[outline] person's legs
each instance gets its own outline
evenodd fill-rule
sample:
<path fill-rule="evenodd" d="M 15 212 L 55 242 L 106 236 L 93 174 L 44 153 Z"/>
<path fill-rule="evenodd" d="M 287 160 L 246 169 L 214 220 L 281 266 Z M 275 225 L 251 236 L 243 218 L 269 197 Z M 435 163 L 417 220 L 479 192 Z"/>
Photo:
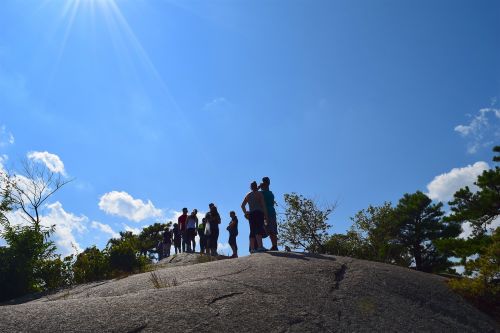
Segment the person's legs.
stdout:
<path fill-rule="evenodd" d="M 187 252 L 192 252 L 191 243 L 191 229 L 187 229 L 186 232 L 186 238 Z"/>
<path fill-rule="evenodd" d="M 195 241 L 196 234 L 195 229 L 192 229 L 191 241 L 192 243 L 192 252 L 195 252 L 196 246 L 196 239 Z"/>
<path fill-rule="evenodd" d="M 185 230 L 182 233 L 182 252 L 186 252 L 187 238 L 187 234 Z"/>

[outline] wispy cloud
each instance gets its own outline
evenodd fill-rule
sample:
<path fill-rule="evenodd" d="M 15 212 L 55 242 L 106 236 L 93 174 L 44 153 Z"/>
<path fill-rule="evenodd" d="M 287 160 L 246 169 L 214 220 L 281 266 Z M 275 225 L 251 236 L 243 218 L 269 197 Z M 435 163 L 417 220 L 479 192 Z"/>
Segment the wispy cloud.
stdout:
<path fill-rule="evenodd" d="M 480 161 L 462 168 L 454 168 L 449 172 L 436 176 L 427 186 L 429 198 L 440 201 L 448 201 L 452 199 L 455 192 L 461 188 L 468 186 L 474 191 L 477 190 L 477 186 L 473 185 L 479 175 L 485 170 L 489 170 L 489 165 L 485 162 Z"/>
<path fill-rule="evenodd" d="M 161 209 L 157 209 L 149 199 L 146 203 L 140 199 L 134 199 L 129 193 L 122 191 L 112 191 L 102 195 L 98 204 L 100 209 L 109 214 L 123 217 L 135 222 L 139 222 L 148 219 L 162 216 L 162 212 Z"/>
<path fill-rule="evenodd" d="M 472 154 L 477 152 L 482 147 L 486 147 L 491 145 L 499 139 L 500 139 L 500 109 L 492 108 L 483 108 L 475 115 L 470 115 L 471 119 L 468 124 L 462 125 L 458 125 L 453 129 L 468 140 L 467 149 L 468 153 Z"/>
<path fill-rule="evenodd" d="M 231 103 L 224 97 L 218 97 L 208 102 L 204 105 L 203 110 L 207 111 L 224 110 L 230 107 Z"/>
<path fill-rule="evenodd" d="M 3 126 L 0 126 L 0 148 L 5 146 L 14 144 L 15 143 L 15 139 L 13 135 L 10 131 L 8 131 L 6 126 L 5 125 L 1 125 Z"/>
<path fill-rule="evenodd" d="M 120 237 L 119 233 L 114 231 L 110 225 L 102 223 L 95 221 L 93 221 L 91 222 L 91 226 L 93 229 L 97 229 L 104 233 L 109 235 L 112 238 L 118 238 Z"/>
<path fill-rule="evenodd" d="M 124 224 L 123 226 L 124 226 L 125 231 L 130 232 L 135 235 L 139 235 L 142 230 L 142 228 L 138 228 L 127 226 L 129 225 Z"/>
<path fill-rule="evenodd" d="M 43 163 L 49 170 L 55 173 L 59 173 L 63 175 L 66 175 L 65 171 L 64 164 L 61 159 L 57 155 L 50 153 L 46 151 L 42 152 L 35 151 L 27 153 L 27 158 L 31 160 Z"/>

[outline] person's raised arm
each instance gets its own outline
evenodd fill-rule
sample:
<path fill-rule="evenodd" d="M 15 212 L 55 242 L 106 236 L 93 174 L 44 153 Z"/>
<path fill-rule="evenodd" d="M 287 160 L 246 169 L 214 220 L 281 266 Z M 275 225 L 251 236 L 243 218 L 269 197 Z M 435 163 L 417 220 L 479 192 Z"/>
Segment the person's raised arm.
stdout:
<path fill-rule="evenodd" d="M 246 209 L 246 205 L 248 201 L 248 195 L 250 194 L 247 194 L 244 199 L 241 205 L 242 210 L 244 214 L 245 218 L 249 218 L 247 217 L 248 213 Z"/>

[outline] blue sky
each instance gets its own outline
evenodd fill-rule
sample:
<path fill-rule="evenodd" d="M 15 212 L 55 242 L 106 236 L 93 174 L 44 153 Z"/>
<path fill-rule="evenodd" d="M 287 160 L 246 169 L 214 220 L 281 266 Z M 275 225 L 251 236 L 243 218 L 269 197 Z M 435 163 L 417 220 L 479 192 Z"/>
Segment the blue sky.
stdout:
<path fill-rule="evenodd" d="M 46 220 L 57 225 L 55 239 L 63 253 L 95 244 L 102 248 L 115 232 L 136 229 L 155 222 L 171 220 L 182 207 L 206 211 L 209 202 L 217 203 L 226 226 L 230 209 L 240 214 L 240 248 L 246 253 L 248 228 L 239 207 L 251 181 L 270 176 L 273 190 L 280 204 L 284 193 L 297 192 L 325 204 L 337 202 L 337 207 L 331 218 L 332 232 L 344 232 L 350 225 L 349 217 L 369 205 L 398 200 L 404 193 L 422 190 L 437 200 L 448 200 L 455 189 L 470 184 L 481 171 L 492 166 L 492 146 L 500 142 L 500 2 L 496 1 L 293 1 L 61 0 L 3 0 L 0 4 L 0 161 L 3 168 L 15 171 L 21 158 L 31 158 L 75 179 L 52 198 L 44 212 Z M 227 234 L 221 233 L 221 242 L 226 253 Z"/>

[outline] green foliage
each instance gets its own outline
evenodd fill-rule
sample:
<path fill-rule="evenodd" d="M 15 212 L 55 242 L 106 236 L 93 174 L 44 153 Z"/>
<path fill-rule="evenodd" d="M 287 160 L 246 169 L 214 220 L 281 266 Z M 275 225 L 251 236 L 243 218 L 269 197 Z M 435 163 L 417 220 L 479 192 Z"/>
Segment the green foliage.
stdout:
<path fill-rule="evenodd" d="M 150 259 L 140 253 L 140 242 L 138 236 L 134 235 L 130 232 L 120 232 L 120 239 L 113 239 L 108 242 L 108 248 L 110 268 L 112 271 L 127 272 L 129 273 L 137 271 L 144 271 L 146 267 L 150 262 Z"/>
<path fill-rule="evenodd" d="M 490 226 L 492 222 L 500 216 L 500 169 L 497 165 L 494 169 L 486 170 L 480 175 L 475 183 L 479 190 L 473 194 L 468 187 L 461 189 L 454 194 L 454 199 L 449 203 L 452 211 L 447 220 L 459 223 L 469 222 L 472 227 L 472 234 L 469 238 L 444 241 L 438 243 L 441 250 L 446 251 L 457 257 L 461 258 L 461 264 L 465 267 L 464 274 L 469 277 L 449 282 L 451 286 L 478 305 L 491 304 L 498 306 L 500 271 L 500 231 L 498 227 L 493 231 Z M 500 146 L 495 146 L 494 152 L 500 153 Z M 493 161 L 500 162 L 500 156 L 495 156 Z"/>
<path fill-rule="evenodd" d="M 297 194 L 292 193 L 283 195 L 286 205 L 285 218 L 279 222 L 280 234 L 281 235 L 280 242 L 283 244 L 288 244 L 294 249 L 300 248 L 309 252 L 317 253 L 325 253 L 325 243 L 328 238 L 327 232 L 330 227 L 326 222 L 330 213 L 333 211 L 334 207 L 328 207 L 323 210 L 317 207 L 314 201 Z"/>
<path fill-rule="evenodd" d="M 437 250 L 434 241 L 440 239 L 453 238 L 459 235 L 461 230 L 460 225 L 451 221 L 445 222 L 441 219 L 444 214 L 442 210 L 442 203 L 433 204 L 431 199 L 427 197 L 424 193 L 418 191 L 413 194 L 405 194 L 395 209 L 395 216 L 398 226 L 397 241 L 411 256 L 415 264 L 417 270 L 431 272 L 442 271 L 452 266 L 447 257 Z"/>
<path fill-rule="evenodd" d="M 473 277 L 465 277 L 461 279 L 453 279 L 448 282 L 451 288 L 462 295 L 477 307 L 483 311 L 490 314 L 498 320 L 500 319 L 500 304 L 498 301 L 500 298 L 500 227 L 498 227 L 492 235 L 490 244 L 484 248 L 483 253 L 474 259 L 470 258 L 465 264 L 466 272 L 474 272 Z"/>
<path fill-rule="evenodd" d="M 2 223 L 3 228 L 2 237 L 7 242 L 7 246 L 0 249 L 0 300 L 6 300 L 33 292 L 45 290 L 53 286 L 54 279 L 53 272 L 49 268 L 47 262 L 56 260 L 57 256 L 54 255 L 55 247 L 52 242 L 46 241 L 53 230 L 37 230 L 30 226 L 12 226 L 8 223 Z"/>
<path fill-rule="evenodd" d="M 396 213 L 390 202 L 386 202 L 380 206 L 373 206 L 371 205 L 367 208 L 360 211 L 352 218 L 353 224 L 350 232 L 355 233 L 360 240 L 361 248 L 356 252 L 359 258 L 383 262 L 405 266 L 409 266 L 411 262 L 411 258 L 408 254 L 403 245 L 399 242 L 397 237 L 400 226 L 398 222 Z"/>
<path fill-rule="evenodd" d="M 346 234 L 334 234 L 326 241 L 324 245 L 325 253 L 334 255 L 354 257 L 356 258 L 367 259 L 368 253 L 368 245 L 365 240 L 361 239 L 359 234 L 353 231 L 350 231 Z"/>
<path fill-rule="evenodd" d="M 172 222 L 165 223 L 167 224 L 158 223 L 145 227 L 141 232 L 138 237 L 139 245 L 139 249 L 141 254 L 150 258 L 152 258 L 157 251 L 156 247 L 159 241 L 162 241 L 163 237 L 163 233 L 171 226 Z"/>
<path fill-rule="evenodd" d="M 85 249 L 82 253 L 78 254 L 75 262 L 72 267 L 74 275 L 74 281 L 77 283 L 85 283 L 107 279 L 110 275 L 110 270 L 109 257 L 106 251 L 101 251 L 95 246 L 93 246 Z"/>

